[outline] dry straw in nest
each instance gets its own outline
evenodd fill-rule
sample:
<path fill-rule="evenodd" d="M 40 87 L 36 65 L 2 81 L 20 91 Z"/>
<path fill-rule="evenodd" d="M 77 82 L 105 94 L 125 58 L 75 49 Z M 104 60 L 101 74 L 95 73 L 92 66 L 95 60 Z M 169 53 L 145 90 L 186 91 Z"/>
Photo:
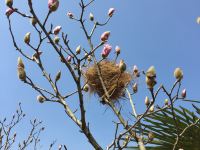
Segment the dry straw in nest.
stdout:
<path fill-rule="evenodd" d="M 116 101 L 120 99 L 120 98 L 124 96 L 125 92 L 124 88 L 130 83 L 131 79 L 132 78 L 130 73 L 126 72 L 124 72 L 122 73 L 116 63 L 115 63 L 111 61 L 105 60 L 98 63 L 98 66 L 95 64 L 91 66 L 87 69 L 85 73 L 85 77 L 86 81 L 90 88 L 90 92 L 98 94 L 99 97 L 103 99 L 105 97 L 105 93 L 97 72 L 97 67 L 99 67 L 101 74 L 101 76 L 104 82 L 104 84 L 110 96 L 110 100 L 112 101 Z"/>

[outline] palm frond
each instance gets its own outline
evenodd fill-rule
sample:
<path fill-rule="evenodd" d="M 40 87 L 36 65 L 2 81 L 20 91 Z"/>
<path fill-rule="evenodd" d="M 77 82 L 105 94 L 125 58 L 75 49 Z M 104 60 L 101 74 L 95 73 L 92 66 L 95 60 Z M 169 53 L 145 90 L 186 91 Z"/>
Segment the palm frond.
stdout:
<path fill-rule="evenodd" d="M 178 108 L 174 108 L 175 116 L 178 127 L 177 129 L 176 126 L 175 122 L 173 118 L 173 115 L 170 109 L 166 109 L 162 111 L 154 113 L 144 118 L 144 121 L 145 122 L 141 123 L 143 130 L 144 137 L 144 141 L 151 145 L 146 149 L 149 150 L 172 150 L 177 139 L 177 131 L 180 136 L 176 147 L 177 150 L 181 148 L 185 150 L 200 150 L 200 118 L 198 117 L 198 113 L 200 110 L 197 106 L 192 106 L 196 109 L 197 113 L 191 112 L 191 111 L 187 109 L 182 107 Z M 154 139 L 152 141 L 148 141 L 148 135 L 151 131 L 154 135 Z M 135 149 L 135 147 L 129 147 L 129 149 Z"/>

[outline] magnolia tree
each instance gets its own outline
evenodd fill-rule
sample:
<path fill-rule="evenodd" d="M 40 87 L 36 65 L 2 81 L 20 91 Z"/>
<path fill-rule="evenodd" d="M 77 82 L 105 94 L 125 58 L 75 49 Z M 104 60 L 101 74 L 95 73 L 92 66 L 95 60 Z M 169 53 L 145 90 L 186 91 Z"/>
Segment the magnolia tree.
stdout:
<path fill-rule="evenodd" d="M 196 143 L 190 138 L 194 138 L 194 134 L 189 134 L 194 132 L 199 138 L 199 108 L 193 104 L 194 109 L 198 112 L 191 112 L 184 108 L 175 108 L 175 102 L 180 100 L 189 102 L 198 103 L 199 101 L 185 99 L 186 97 L 186 90 L 181 88 L 181 84 L 183 77 L 183 72 L 181 68 L 176 68 L 174 72 L 175 81 L 169 91 L 162 83 L 157 87 L 156 76 L 156 72 L 154 66 L 150 66 L 147 71 L 139 70 L 137 66 L 133 66 L 132 72 L 126 70 L 126 65 L 123 59 L 119 60 L 120 52 L 120 47 L 116 45 L 114 58 L 108 57 L 113 48 L 108 44 L 111 31 L 104 31 L 99 38 L 99 44 L 94 44 L 94 34 L 97 28 L 106 26 L 115 14 L 115 9 L 111 7 L 108 11 L 106 21 L 101 23 L 96 19 L 92 13 L 86 14 L 86 10 L 96 0 L 90 0 L 86 1 L 80 0 L 79 4 L 80 8 L 80 15 L 71 12 L 67 12 L 66 17 L 80 25 L 87 43 L 88 47 L 86 48 L 80 45 L 74 50 L 70 44 L 66 33 L 62 32 L 62 26 L 51 23 L 49 27 L 49 17 L 55 14 L 58 9 L 60 4 L 59 0 L 49 0 L 47 3 L 49 10 L 44 20 L 38 16 L 34 8 L 34 4 L 32 0 L 27 0 L 29 14 L 23 12 L 13 4 L 13 0 L 6 0 L 7 9 L 6 14 L 9 24 L 9 29 L 14 46 L 23 58 L 19 57 L 17 66 L 18 76 L 20 80 L 31 87 L 39 93 L 37 100 L 41 103 L 51 102 L 60 104 L 63 108 L 69 118 L 80 128 L 81 132 L 85 135 L 89 142 L 96 150 L 111 149 L 124 149 L 128 148 L 144 150 L 149 149 L 186 149 L 192 145 L 198 149 L 200 143 Z M 101 146 L 92 133 L 89 125 L 93 123 L 87 121 L 87 111 L 85 108 L 85 92 L 89 92 L 98 96 L 102 105 L 110 108 L 117 117 L 113 124 L 115 131 L 113 135 L 113 139 L 106 148 Z M 64 93 L 60 92 L 58 84 L 63 71 L 59 71 L 55 77 L 50 76 L 50 74 L 45 68 L 42 57 L 43 51 L 41 51 L 41 46 L 49 43 L 55 53 L 59 56 L 59 60 L 68 70 L 76 86 L 73 92 Z M 30 20 L 36 34 L 38 34 L 38 41 L 37 45 L 32 43 L 33 39 L 30 32 L 26 33 L 24 37 L 24 44 L 28 46 L 34 54 L 30 57 L 26 52 L 22 50 L 16 40 L 11 21 L 13 13 Z M 38 85 L 31 79 L 22 59 L 26 59 L 36 64 L 41 71 L 41 74 L 51 86 L 51 91 L 41 87 L 43 85 Z M 138 80 L 145 80 L 147 88 L 142 91 L 149 90 L 151 97 L 147 97 L 144 101 L 146 108 L 142 114 L 138 114 L 133 100 L 134 96 L 138 91 Z M 123 105 L 119 107 L 115 104 L 122 99 L 126 99 L 130 104 L 131 114 L 134 120 L 130 122 L 121 112 Z M 70 99 L 73 95 L 78 99 L 79 103 L 77 110 L 79 114 L 74 113 L 66 100 Z M 166 97 L 164 104 L 160 106 L 155 103 L 159 93 Z M 86 24 L 87 19 L 93 23 L 93 27 L 89 29 Z M 102 49 L 101 57 L 95 52 Z M 89 18 L 85 17 L 89 15 Z"/>
<path fill-rule="evenodd" d="M 41 121 L 37 119 L 30 120 L 30 130 L 26 137 L 21 141 L 20 140 L 18 137 L 20 134 L 18 131 L 17 133 L 15 128 L 20 125 L 20 124 L 26 116 L 21 106 L 21 103 L 19 103 L 19 107 L 10 119 L 6 118 L 6 117 L 1 120 L 0 121 L 0 149 L 8 150 L 13 148 L 16 143 L 19 150 L 29 149 L 27 148 L 31 147 L 36 150 L 37 149 L 40 147 L 41 140 L 40 136 L 45 129 L 44 125 L 43 127 L 42 125 L 42 121 Z M 55 147 L 56 141 L 57 140 L 55 140 L 50 144 L 49 145 L 49 150 L 50 150 Z M 58 148 L 59 150 L 63 149 L 61 148 L 67 149 L 66 145 L 59 145 Z"/>

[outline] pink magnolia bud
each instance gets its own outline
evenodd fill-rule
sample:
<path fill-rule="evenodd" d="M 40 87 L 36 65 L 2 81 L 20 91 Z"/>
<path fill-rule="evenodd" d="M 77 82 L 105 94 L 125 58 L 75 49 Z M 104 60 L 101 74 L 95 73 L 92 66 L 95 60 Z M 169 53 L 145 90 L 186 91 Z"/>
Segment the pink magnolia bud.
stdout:
<path fill-rule="evenodd" d="M 66 62 L 71 62 L 72 56 L 68 56 L 66 60 L 68 61 Z"/>
<path fill-rule="evenodd" d="M 185 98 L 186 96 L 186 89 L 183 89 L 182 93 L 181 94 L 182 98 Z"/>
<path fill-rule="evenodd" d="M 101 41 L 105 42 L 106 41 L 107 41 L 110 35 L 110 31 L 108 31 L 104 32 L 101 36 Z"/>
<path fill-rule="evenodd" d="M 73 19 L 74 16 L 73 13 L 69 12 L 68 11 L 67 16 L 71 19 Z"/>
<path fill-rule="evenodd" d="M 7 8 L 6 13 L 5 13 L 8 18 L 15 10 L 11 8 Z"/>
<path fill-rule="evenodd" d="M 58 35 L 60 31 L 62 28 L 61 26 L 56 26 L 53 31 L 54 34 L 57 35 Z"/>
<path fill-rule="evenodd" d="M 106 58 L 108 56 L 112 49 L 112 46 L 108 45 L 110 44 L 105 44 L 101 54 L 103 58 Z"/>
<path fill-rule="evenodd" d="M 115 9 L 114 8 L 110 8 L 108 12 L 108 16 L 111 17 L 112 17 L 115 11 Z"/>
<path fill-rule="evenodd" d="M 53 12 L 57 10 L 59 6 L 59 0 L 49 0 L 48 2 L 48 6 L 49 10 Z"/>
<path fill-rule="evenodd" d="M 119 55 L 121 50 L 119 46 L 116 46 L 115 51 L 117 55 Z"/>

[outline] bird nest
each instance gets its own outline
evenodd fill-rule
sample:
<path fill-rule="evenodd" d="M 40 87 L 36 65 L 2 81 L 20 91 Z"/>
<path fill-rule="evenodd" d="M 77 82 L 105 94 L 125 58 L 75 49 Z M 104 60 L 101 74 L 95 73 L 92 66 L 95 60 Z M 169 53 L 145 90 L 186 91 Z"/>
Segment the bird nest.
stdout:
<path fill-rule="evenodd" d="M 109 99 L 108 100 L 112 101 L 116 101 L 123 97 L 125 94 L 125 88 L 130 82 L 132 77 L 130 73 L 126 72 L 121 72 L 118 65 L 112 61 L 104 60 L 96 64 L 94 64 L 87 69 L 85 73 L 85 79 L 88 85 L 89 85 L 90 91 L 92 93 L 96 93 L 102 100 L 103 103 L 106 95 L 103 88 L 102 83 L 98 74 L 98 73 L 97 69 L 99 68 L 102 79 L 106 89 L 107 90 L 109 95 Z"/>

